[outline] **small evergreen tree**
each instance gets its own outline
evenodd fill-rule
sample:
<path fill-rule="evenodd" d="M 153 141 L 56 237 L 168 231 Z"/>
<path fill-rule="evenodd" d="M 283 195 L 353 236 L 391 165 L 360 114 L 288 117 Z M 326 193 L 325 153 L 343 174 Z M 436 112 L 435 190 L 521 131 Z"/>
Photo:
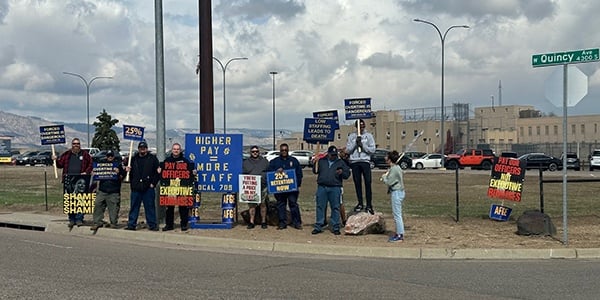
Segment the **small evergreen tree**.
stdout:
<path fill-rule="evenodd" d="M 104 108 L 103 111 L 96 117 L 99 121 L 92 123 L 96 127 L 94 136 L 92 140 L 92 147 L 96 147 L 102 150 L 107 150 L 120 151 L 120 141 L 116 133 L 112 128 L 115 125 L 120 121 L 116 119 L 112 119 L 112 116 L 107 113 Z"/>

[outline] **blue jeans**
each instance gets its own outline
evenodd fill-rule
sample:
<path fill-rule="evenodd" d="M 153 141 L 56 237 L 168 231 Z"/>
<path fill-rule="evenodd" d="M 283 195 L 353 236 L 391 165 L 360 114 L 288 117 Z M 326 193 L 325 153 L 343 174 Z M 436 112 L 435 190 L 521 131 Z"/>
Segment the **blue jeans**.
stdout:
<path fill-rule="evenodd" d="M 292 220 L 292 225 L 297 226 L 301 226 L 302 224 L 299 208 L 297 203 L 299 192 L 295 192 L 279 193 L 274 195 L 277 201 L 277 205 L 279 220 L 279 227 L 287 227 L 287 214 L 286 209 L 288 205 L 289 207 Z"/>
<path fill-rule="evenodd" d="M 325 212 L 328 202 L 331 209 L 330 223 L 332 231 L 340 231 L 340 205 L 341 187 L 331 187 L 320 185 L 319 184 L 317 188 L 316 199 L 316 222 L 313 228 L 321 232 L 325 219 Z"/>
<path fill-rule="evenodd" d="M 392 213 L 394 218 L 396 229 L 397 235 L 404 234 L 404 226 L 402 216 L 402 206 L 405 196 L 405 190 L 395 190 L 391 192 Z"/>
<path fill-rule="evenodd" d="M 140 209 L 142 203 L 143 203 L 145 212 L 146 221 L 150 229 L 157 228 L 156 212 L 155 201 L 155 188 L 151 188 L 143 192 L 131 191 L 130 210 L 128 218 L 128 222 L 127 226 L 130 228 L 136 228 Z"/>
<path fill-rule="evenodd" d="M 68 218 L 70 223 L 75 223 L 79 221 L 83 223 L 84 215 L 83 213 L 71 213 L 73 214 L 68 214 Z"/>

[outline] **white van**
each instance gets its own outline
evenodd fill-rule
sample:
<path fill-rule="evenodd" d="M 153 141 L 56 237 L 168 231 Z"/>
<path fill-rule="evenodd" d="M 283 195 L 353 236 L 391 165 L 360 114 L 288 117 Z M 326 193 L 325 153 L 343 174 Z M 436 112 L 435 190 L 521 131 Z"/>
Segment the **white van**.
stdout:
<path fill-rule="evenodd" d="M 84 151 L 88 152 L 91 155 L 89 156 L 94 156 L 96 154 L 100 152 L 101 151 L 97 148 L 90 148 L 84 147 L 86 148 L 80 148 Z"/>

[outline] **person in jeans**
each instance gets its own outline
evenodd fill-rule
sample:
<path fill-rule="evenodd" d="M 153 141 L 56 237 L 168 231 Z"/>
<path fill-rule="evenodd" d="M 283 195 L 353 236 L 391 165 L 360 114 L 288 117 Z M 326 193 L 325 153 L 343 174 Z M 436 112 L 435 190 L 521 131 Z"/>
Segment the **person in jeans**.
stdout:
<path fill-rule="evenodd" d="M 391 199 L 392 211 L 396 227 L 396 233 L 387 240 L 390 242 L 400 242 L 404 240 L 404 225 L 402 215 L 402 206 L 405 196 L 403 177 L 403 171 L 399 165 L 401 157 L 397 151 L 392 151 L 387 154 L 386 161 L 390 165 L 390 169 L 385 173 L 384 173 L 380 179 L 382 181 L 388 186 L 388 191 L 391 195 Z"/>
<path fill-rule="evenodd" d="M 330 225 L 333 235 L 340 235 L 340 203 L 343 179 L 348 179 L 350 176 L 350 169 L 344 161 L 338 157 L 338 151 L 335 145 L 328 148 L 328 154 L 326 159 L 320 159 L 313 167 L 313 173 L 317 174 L 316 213 L 316 222 L 312 234 L 318 234 L 322 232 L 322 228 L 325 222 L 325 212 L 328 202 L 331 208 Z"/>
<path fill-rule="evenodd" d="M 298 191 L 278 193 L 274 194 L 275 199 L 277 200 L 277 204 L 279 220 L 278 230 L 282 230 L 287 228 L 287 212 L 286 207 L 289 206 L 293 228 L 300 230 L 302 229 L 302 222 L 298 202 L 299 190 L 301 186 L 303 174 L 300 164 L 296 158 L 289 155 L 289 149 L 288 144 L 284 143 L 280 145 L 280 155 L 270 161 L 268 170 L 271 171 L 283 172 L 283 170 L 289 169 L 294 170 L 296 177 Z"/>
<path fill-rule="evenodd" d="M 357 132 L 349 133 L 346 146 L 346 151 L 349 155 L 349 161 L 356 192 L 358 203 L 353 210 L 358 213 L 364 209 L 370 214 L 374 214 L 372 203 L 372 188 L 371 190 L 372 177 L 370 164 L 371 156 L 376 151 L 376 146 L 374 138 L 371 133 L 365 131 L 365 124 L 364 120 L 356 120 L 355 125 Z M 362 180 L 364 177 L 365 189 L 366 207 L 364 207 L 362 188 Z"/>
<path fill-rule="evenodd" d="M 142 202 L 144 204 L 145 216 L 150 231 L 159 231 L 156 217 L 155 196 L 155 188 L 160 179 L 159 174 L 159 162 L 155 155 L 149 153 L 147 143 L 143 141 L 138 144 L 138 152 L 131 160 L 131 165 L 126 167 L 126 171 L 131 173 L 129 174 L 131 191 L 130 200 L 130 210 L 126 230 L 136 230 L 137 226 L 137 220 Z"/>
<path fill-rule="evenodd" d="M 54 156 L 52 157 L 56 162 L 57 168 L 62 168 L 62 182 L 64 183 L 67 175 L 91 174 L 92 170 L 92 158 L 89 153 L 81 150 L 81 141 L 77 138 L 72 139 L 72 147 L 61 155 L 58 159 Z M 75 225 L 79 226 L 83 225 L 84 214 L 80 213 L 70 213 L 68 216 L 69 222 L 68 227 L 72 229 Z"/>
<path fill-rule="evenodd" d="M 118 219 L 120 208 L 120 201 L 121 183 L 125 175 L 125 172 L 121 164 L 116 164 L 112 169 L 116 177 L 113 179 L 103 179 L 99 180 L 98 190 L 96 192 L 96 197 L 93 215 L 93 224 L 90 230 L 94 231 L 105 225 L 103 219 L 106 208 L 108 208 L 110 223 L 110 227 L 118 227 Z M 106 154 L 107 163 L 115 163 L 115 156 L 113 151 L 109 150 Z"/>

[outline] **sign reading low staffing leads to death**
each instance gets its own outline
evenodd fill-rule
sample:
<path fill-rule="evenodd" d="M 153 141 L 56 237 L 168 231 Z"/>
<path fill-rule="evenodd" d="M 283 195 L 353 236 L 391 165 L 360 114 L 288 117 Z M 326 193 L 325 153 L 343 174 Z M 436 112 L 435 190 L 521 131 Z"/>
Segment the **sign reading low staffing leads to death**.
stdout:
<path fill-rule="evenodd" d="M 186 134 L 185 139 L 185 150 L 187 158 L 193 162 L 198 175 L 198 192 L 211 192 L 234 193 L 239 190 L 239 176 L 242 172 L 242 161 L 243 143 L 241 134 Z"/>
<path fill-rule="evenodd" d="M 40 133 L 41 145 L 64 144 L 66 140 L 64 125 L 52 125 L 48 126 L 39 126 Z"/>
<path fill-rule="evenodd" d="M 141 141 L 143 140 L 144 136 L 144 127 L 135 126 L 131 125 L 123 125 L 123 138 L 128 140 Z"/>
<path fill-rule="evenodd" d="M 325 119 L 305 118 L 304 129 L 304 134 L 303 138 L 306 142 L 311 144 L 322 143 L 327 143 L 334 140 L 335 132 L 335 120 L 331 119 Z"/>
<path fill-rule="evenodd" d="M 360 119 L 367 119 L 372 118 L 371 102 L 371 98 L 355 98 L 351 99 L 344 99 L 345 111 L 345 120 Z"/>
<path fill-rule="evenodd" d="M 559 52 L 542 54 L 538 54 L 532 55 L 532 67 L 542 67 L 554 65 L 570 64 L 579 63 L 591 62 L 600 60 L 600 51 L 599 47 L 594 49 L 588 49 L 578 50 L 566 52 Z"/>

